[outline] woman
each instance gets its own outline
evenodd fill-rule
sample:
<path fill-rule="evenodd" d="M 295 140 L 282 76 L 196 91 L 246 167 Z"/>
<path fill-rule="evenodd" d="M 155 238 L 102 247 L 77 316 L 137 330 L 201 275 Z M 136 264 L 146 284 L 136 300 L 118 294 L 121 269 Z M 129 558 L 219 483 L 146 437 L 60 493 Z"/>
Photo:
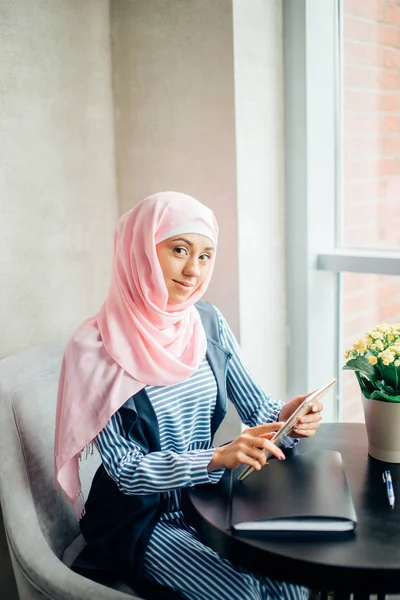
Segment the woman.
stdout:
<path fill-rule="evenodd" d="M 98 314 L 84 323 L 73 336 L 66 349 L 60 378 L 55 445 L 57 481 L 76 508 L 93 563 L 113 571 L 151 598 L 150 589 L 170 589 L 189 600 L 239 600 L 269 598 L 305 598 L 309 593 L 303 588 L 267 579 L 235 567 L 202 543 L 195 530 L 186 523 L 181 508 L 181 489 L 201 483 L 218 482 L 225 468 L 232 469 L 245 464 L 260 470 L 265 463 L 265 448 L 279 459 L 284 459 L 284 453 L 269 441 L 273 434 L 306 396 L 299 396 L 284 405 L 268 396 L 255 384 L 241 359 L 237 344 L 222 314 L 209 303 L 199 302 L 209 283 L 215 262 L 218 228 L 213 212 L 190 196 L 166 191 L 148 198 L 120 218 L 115 237 L 113 267 L 109 294 Z M 78 460 L 81 453 L 93 440 L 103 461 L 94 478 L 89 496 L 84 507 L 79 481 Z M 226 412 L 226 397 L 232 401 L 247 429 L 232 442 L 216 449 L 211 441 Z M 314 434 L 321 417 L 320 403 L 315 412 L 303 418 L 295 433 L 296 437 L 307 437 Z M 295 440 L 288 439 L 286 446 L 294 445 Z"/>

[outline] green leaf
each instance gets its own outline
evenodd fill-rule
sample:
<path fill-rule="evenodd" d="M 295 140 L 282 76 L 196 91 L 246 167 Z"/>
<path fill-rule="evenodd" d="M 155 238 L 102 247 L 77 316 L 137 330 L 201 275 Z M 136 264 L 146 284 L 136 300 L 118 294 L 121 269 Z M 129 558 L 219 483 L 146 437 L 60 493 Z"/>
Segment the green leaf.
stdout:
<path fill-rule="evenodd" d="M 375 388 L 375 383 L 373 383 L 362 374 L 359 372 L 355 372 L 355 374 L 357 378 L 361 390 L 364 395 L 369 398 L 371 394 L 375 391 L 376 387 Z"/>
<path fill-rule="evenodd" d="M 386 393 L 382 390 L 375 390 L 369 397 L 372 399 L 381 400 L 385 400 L 391 402 L 400 402 L 400 395 L 391 395 Z"/>
<path fill-rule="evenodd" d="M 391 387 L 395 392 L 400 392 L 399 385 L 399 374 L 398 376 L 399 368 L 395 367 L 393 363 L 386 366 L 381 363 L 380 368 L 382 374 L 382 378 L 386 384 L 385 387 Z"/>
<path fill-rule="evenodd" d="M 344 366 L 343 365 L 343 370 L 352 370 L 361 373 L 366 377 L 373 383 L 377 378 L 375 371 L 374 366 L 369 363 L 366 357 L 360 356 L 353 359 L 348 360 Z"/>
<path fill-rule="evenodd" d="M 396 391 L 392 386 L 388 385 L 385 381 L 381 380 L 377 380 L 373 383 L 378 390 L 382 390 L 389 394 L 394 396 L 396 395 Z"/>

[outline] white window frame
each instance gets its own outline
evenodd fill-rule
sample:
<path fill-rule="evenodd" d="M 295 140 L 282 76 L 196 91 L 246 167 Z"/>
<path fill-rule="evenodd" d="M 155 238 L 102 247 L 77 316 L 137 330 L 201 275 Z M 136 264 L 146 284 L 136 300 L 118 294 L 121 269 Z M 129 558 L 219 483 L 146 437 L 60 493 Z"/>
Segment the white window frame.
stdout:
<path fill-rule="evenodd" d="M 339 42 L 341 0 L 283 0 L 284 83 L 285 87 L 285 192 L 286 218 L 286 301 L 287 323 L 287 390 L 290 398 L 301 390 L 311 390 L 326 382 L 333 376 L 338 377 L 338 387 L 325 402 L 325 421 L 337 421 L 339 416 L 340 376 L 343 358 L 339 353 L 341 348 L 339 326 L 341 273 L 350 272 L 400 275 L 400 251 L 357 250 L 340 247 L 338 234 L 340 217 L 341 179 L 341 145 L 340 116 L 341 102 L 339 84 L 340 51 Z"/>

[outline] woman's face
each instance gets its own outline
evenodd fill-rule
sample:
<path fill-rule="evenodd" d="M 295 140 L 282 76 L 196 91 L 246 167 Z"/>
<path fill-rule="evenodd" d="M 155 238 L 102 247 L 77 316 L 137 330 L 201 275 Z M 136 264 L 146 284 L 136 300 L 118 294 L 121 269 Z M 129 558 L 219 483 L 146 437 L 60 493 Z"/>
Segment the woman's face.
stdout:
<path fill-rule="evenodd" d="M 157 254 L 166 285 L 169 297 L 170 304 L 179 304 L 185 302 L 206 278 L 213 262 L 215 251 L 212 241 L 207 237 L 200 234 L 179 234 L 163 241 L 156 245 Z"/>

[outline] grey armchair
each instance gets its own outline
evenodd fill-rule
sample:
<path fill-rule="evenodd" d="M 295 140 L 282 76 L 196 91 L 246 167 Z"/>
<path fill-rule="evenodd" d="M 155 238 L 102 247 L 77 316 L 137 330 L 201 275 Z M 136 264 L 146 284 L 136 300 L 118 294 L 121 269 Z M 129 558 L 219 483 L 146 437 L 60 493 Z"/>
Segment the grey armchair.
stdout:
<path fill-rule="evenodd" d="M 138 597 L 132 589 L 120 582 L 113 588 L 102 585 L 71 571 L 69 567 L 84 545 L 73 509 L 55 491 L 53 481 L 53 441 L 57 388 L 60 365 L 64 346 L 59 343 L 27 349 L 0 361 L 0 500 L 7 540 L 20 600 L 37 600 L 46 598 L 60 600 L 95 598 L 99 600 L 126 600 Z M 84 493 L 88 491 L 92 477 L 99 463 L 98 454 L 81 461 L 81 476 Z"/>

